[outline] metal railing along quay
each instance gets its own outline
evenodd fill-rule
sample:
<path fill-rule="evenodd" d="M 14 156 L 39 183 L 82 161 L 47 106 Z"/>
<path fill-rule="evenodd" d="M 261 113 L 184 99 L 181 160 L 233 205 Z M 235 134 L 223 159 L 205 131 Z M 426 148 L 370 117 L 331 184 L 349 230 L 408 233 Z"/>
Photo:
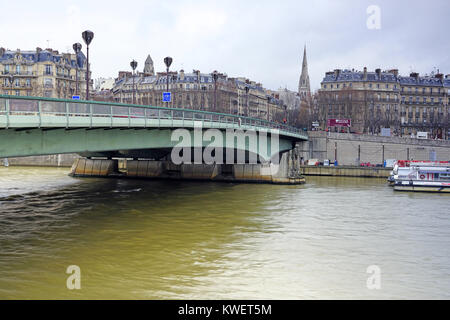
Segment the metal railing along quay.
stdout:
<path fill-rule="evenodd" d="M 90 128 L 99 127 L 156 127 L 191 127 L 194 122 L 201 122 L 204 127 L 224 129 L 229 128 L 240 128 L 248 130 L 273 129 L 279 129 L 281 134 L 296 137 L 304 140 L 308 139 L 307 134 L 300 129 L 280 123 L 272 122 L 262 119 L 248 117 L 237 115 L 198 110 L 127 104 L 105 102 L 61 99 L 37 97 L 14 96 L 0 95 L 0 128 L 31 128 L 64 127 L 68 128 L 79 127 L 86 127 Z"/>

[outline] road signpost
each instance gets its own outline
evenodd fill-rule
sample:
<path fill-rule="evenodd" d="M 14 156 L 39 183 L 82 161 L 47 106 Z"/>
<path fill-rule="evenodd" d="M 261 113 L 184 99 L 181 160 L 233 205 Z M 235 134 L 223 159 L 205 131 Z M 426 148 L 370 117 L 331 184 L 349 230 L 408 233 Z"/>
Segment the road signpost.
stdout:
<path fill-rule="evenodd" d="M 171 92 L 163 92 L 163 102 L 171 102 Z"/>

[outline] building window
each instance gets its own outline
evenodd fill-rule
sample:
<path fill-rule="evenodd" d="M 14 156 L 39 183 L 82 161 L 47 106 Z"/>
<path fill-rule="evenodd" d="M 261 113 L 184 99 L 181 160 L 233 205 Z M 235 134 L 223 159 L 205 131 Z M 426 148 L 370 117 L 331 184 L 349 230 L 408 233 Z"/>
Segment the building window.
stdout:
<path fill-rule="evenodd" d="M 20 86 L 20 79 L 15 79 L 15 86 L 18 87 Z"/>
<path fill-rule="evenodd" d="M 26 79 L 26 86 L 29 87 L 31 86 L 31 80 L 30 79 Z"/>
<path fill-rule="evenodd" d="M 45 74 L 50 75 L 52 74 L 52 66 L 50 65 L 46 65 L 45 68 Z"/>
<path fill-rule="evenodd" d="M 372 88 L 372 84 L 370 82 L 369 87 L 370 88 Z"/>
<path fill-rule="evenodd" d="M 20 65 L 16 65 L 16 73 L 19 74 L 20 74 L 20 68 L 21 70 Z"/>
<path fill-rule="evenodd" d="M 430 88 L 430 94 L 434 93 L 433 92 L 433 90 L 434 89 Z"/>
<path fill-rule="evenodd" d="M 16 90 L 15 93 L 16 96 L 20 96 L 20 91 L 18 90 Z"/>
<path fill-rule="evenodd" d="M 4 71 L 5 69 L 5 74 L 8 74 L 10 70 L 10 66 L 9 65 L 5 65 Z"/>

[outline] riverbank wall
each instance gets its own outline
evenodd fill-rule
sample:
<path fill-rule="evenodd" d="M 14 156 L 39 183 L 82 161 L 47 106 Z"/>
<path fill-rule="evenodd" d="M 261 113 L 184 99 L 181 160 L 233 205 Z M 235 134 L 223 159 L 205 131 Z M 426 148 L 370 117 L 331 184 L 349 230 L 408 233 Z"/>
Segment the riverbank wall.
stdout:
<path fill-rule="evenodd" d="M 32 166 L 53 167 L 68 167 L 70 168 L 76 159 L 80 158 L 80 156 L 76 154 L 56 154 L 52 155 L 34 156 L 26 157 L 8 158 L 8 162 L 10 166 Z M 4 165 L 4 159 L 0 159 L 0 165 Z"/>
<path fill-rule="evenodd" d="M 352 177 L 375 178 L 385 178 L 389 177 L 392 168 L 372 167 L 343 166 L 301 166 L 300 167 L 300 174 L 307 176 L 333 176 Z"/>
<path fill-rule="evenodd" d="M 298 157 L 306 162 L 309 159 L 317 159 L 321 162 L 327 159 L 333 163 L 337 159 L 338 165 L 353 166 L 359 166 L 360 163 L 383 164 L 386 159 L 450 161 L 450 140 L 428 140 L 400 137 L 388 137 L 369 135 L 364 135 L 313 131 L 308 132 L 309 140 L 298 144 L 296 150 Z"/>

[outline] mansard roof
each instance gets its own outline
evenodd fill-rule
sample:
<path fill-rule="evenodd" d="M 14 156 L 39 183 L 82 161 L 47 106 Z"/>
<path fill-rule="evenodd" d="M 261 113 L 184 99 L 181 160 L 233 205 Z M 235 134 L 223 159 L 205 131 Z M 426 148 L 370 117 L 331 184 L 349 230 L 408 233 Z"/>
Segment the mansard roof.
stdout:
<path fill-rule="evenodd" d="M 431 76 L 418 76 L 417 78 L 412 76 L 397 76 L 393 73 L 388 71 L 383 71 L 379 73 L 375 72 L 366 72 L 366 79 L 364 79 L 364 72 L 360 71 L 348 70 L 341 70 L 337 71 L 327 72 L 324 77 L 322 83 L 347 82 L 355 82 L 362 81 L 375 82 L 398 83 L 402 85 L 410 85 L 433 86 L 443 86 L 443 82 L 450 80 L 450 79 L 445 79 L 442 81 L 438 78 Z"/>
<path fill-rule="evenodd" d="M 322 82 L 338 82 L 361 81 L 366 81 L 397 82 L 397 77 L 393 73 L 387 72 L 381 72 L 379 76 L 376 72 L 367 72 L 367 78 L 368 79 L 364 80 L 364 72 L 360 71 L 346 70 L 340 70 L 337 77 L 335 72 L 327 72 Z"/>
<path fill-rule="evenodd" d="M 57 63 L 64 59 L 65 59 L 64 54 L 57 54 L 52 51 L 46 49 L 41 51 L 16 51 L 6 50 L 2 56 L 0 56 L 0 62 L 6 62 L 10 60 L 14 59 L 16 54 L 20 54 L 26 62 L 32 63 L 41 62 L 53 62 Z M 66 63 L 71 65 L 72 67 L 76 67 L 78 63 L 78 68 L 82 68 L 86 59 L 85 55 L 81 51 L 77 56 L 77 61 L 73 60 L 69 62 L 66 58 Z"/>

